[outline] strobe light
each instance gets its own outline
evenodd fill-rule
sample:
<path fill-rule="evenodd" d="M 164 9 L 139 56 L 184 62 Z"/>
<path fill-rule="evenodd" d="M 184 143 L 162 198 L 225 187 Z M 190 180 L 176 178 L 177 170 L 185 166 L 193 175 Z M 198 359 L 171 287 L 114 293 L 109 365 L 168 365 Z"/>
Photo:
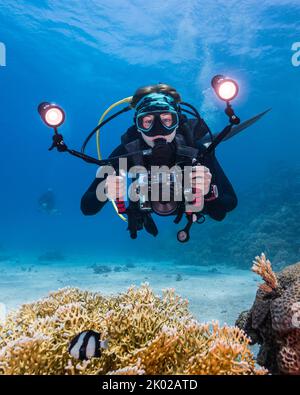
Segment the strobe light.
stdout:
<path fill-rule="evenodd" d="M 222 100 L 228 102 L 232 100 L 237 96 L 239 91 L 239 87 L 237 83 L 233 80 L 222 75 L 216 75 L 212 80 L 211 82 L 212 86 L 215 91 L 216 95 Z"/>
<path fill-rule="evenodd" d="M 46 125 L 53 128 L 57 128 L 63 124 L 65 120 L 65 114 L 62 108 L 61 108 L 55 104 L 53 104 L 46 102 L 42 102 L 38 107 L 38 111 L 41 117 L 41 118 Z"/>

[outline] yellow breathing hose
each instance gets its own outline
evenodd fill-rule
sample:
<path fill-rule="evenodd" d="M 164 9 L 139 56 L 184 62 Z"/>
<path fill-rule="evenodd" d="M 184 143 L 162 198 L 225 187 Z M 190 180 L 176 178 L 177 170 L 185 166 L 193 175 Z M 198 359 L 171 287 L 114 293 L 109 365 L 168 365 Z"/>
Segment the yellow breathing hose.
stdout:
<path fill-rule="evenodd" d="M 131 96 L 126 98 L 125 98 L 111 105 L 102 115 L 98 123 L 98 127 L 101 124 L 106 116 L 111 110 L 119 105 L 126 103 L 131 103 L 133 97 Z M 102 158 L 100 147 L 100 130 L 98 129 L 96 133 L 96 139 L 97 149 L 98 159 L 101 160 Z M 127 219 L 121 214 L 119 214 L 118 209 L 114 201 L 112 199 L 111 202 L 117 214 L 123 221 L 127 222 Z"/>

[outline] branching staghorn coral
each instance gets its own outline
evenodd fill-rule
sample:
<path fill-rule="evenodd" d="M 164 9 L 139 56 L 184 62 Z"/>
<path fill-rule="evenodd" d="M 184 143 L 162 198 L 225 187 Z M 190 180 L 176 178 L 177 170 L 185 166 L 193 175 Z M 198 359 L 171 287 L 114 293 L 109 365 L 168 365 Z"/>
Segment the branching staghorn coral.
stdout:
<path fill-rule="evenodd" d="M 155 295 L 148 285 L 144 284 L 140 288 L 130 287 L 127 292 L 115 296 L 105 297 L 99 294 L 70 288 L 60 290 L 39 301 L 24 305 L 17 311 L 9 314 L 4 326 L 0 326 L 0 374 L 58 374 L 62 375 L 105 374 L 258 374 L 265 374 L 267 371 L 257 369 L 252 355 L 248 348 L 249 340 L 239 328 L 226 326 L 222 328 L 217 324 L 200 324 L 194 320 L 188 309 L 188 302 L 175 294 L 174 290 L 165 290 L 161 296 Z M 108 349 L 103 350 L 101 357 L 82 362 L 74 359 L 68 354 L 68 346 L 71 339 L 82 330 L 92 330 L 101 333 L 101 340 L 109 339 Z"/>
<path fill-rule="evenodd" d="M 268 293 L 278 288 L 278 283 L 277 278 L 275 274 L 272 269 L 271 263 L 270 261 L 266 259 L 266 257 L 264 253 L 262 253 L 261 256 L 256 256 L 255 260 L 253 262 L 252 271 L 256 273 L 261 276 L 265 283 L 260 285 L 260 289 Z"/>

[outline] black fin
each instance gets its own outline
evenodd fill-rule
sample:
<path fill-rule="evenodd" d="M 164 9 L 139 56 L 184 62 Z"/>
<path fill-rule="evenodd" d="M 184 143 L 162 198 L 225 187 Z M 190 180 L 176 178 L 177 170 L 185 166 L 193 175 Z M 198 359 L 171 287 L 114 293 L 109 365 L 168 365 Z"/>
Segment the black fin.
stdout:
<path fill-rule="evenodd" d="M 100 333 L 94 332 L 94 335 L 96 346 L 94 357 L 99 358 L 101 355 L 100 338 Z"/>
<path fill-rule="evenodd" d="M 225 137 L 223 141 L 225 141 L 231 138 L 237 134 L 251 126 L 259 120 L 265 115 L 272 110 L 271 109 L 271 108 L 245 121 L 238 125 L 233 127 L 230 133 Z M 210 143 L 211 141 L 209 136 L 205 136 L 200 140 L 202 144 Z M 218 134 L 214 134 L 213 136 L 215 139 Z"/>

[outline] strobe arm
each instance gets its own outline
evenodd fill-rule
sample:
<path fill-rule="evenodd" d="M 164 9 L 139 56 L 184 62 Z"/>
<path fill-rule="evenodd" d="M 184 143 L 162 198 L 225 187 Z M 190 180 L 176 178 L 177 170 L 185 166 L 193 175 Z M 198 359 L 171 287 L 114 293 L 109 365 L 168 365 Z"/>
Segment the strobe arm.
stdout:
<path fill-rule="evenodd" d="M 139 151 L 134 152 L 107 159 L 100 160 L 92 157 L 83 153 L 69 148 L 64 141 L 63 135 L 58 133 L 57 129 L 54 129 L 55 133 L 52 138 L 53 141 L 49 151 L 53 150 L 55 148 L 60 152 L 67 152 L 73 156 L 77 157 L 89 163 L 95 164 L 99 166 L 113 165 L 113 164 L 118 162 L 122 158 L 126 158 L 137 154 L 146 155 L 151 155 L 152 149 L 145 150 Z"/>
<path fill-rule="evenodd" d="M 53 150 L 55 147 L 59 152 L 63 152 L 68 151 L 68 148 L 64 142 L 63 136 L 56 131 L 58 130 L 55 130 L 55 133 L 52 138 L 53 141 L 51 147 L 50 145 L 49 151 Z"/>

